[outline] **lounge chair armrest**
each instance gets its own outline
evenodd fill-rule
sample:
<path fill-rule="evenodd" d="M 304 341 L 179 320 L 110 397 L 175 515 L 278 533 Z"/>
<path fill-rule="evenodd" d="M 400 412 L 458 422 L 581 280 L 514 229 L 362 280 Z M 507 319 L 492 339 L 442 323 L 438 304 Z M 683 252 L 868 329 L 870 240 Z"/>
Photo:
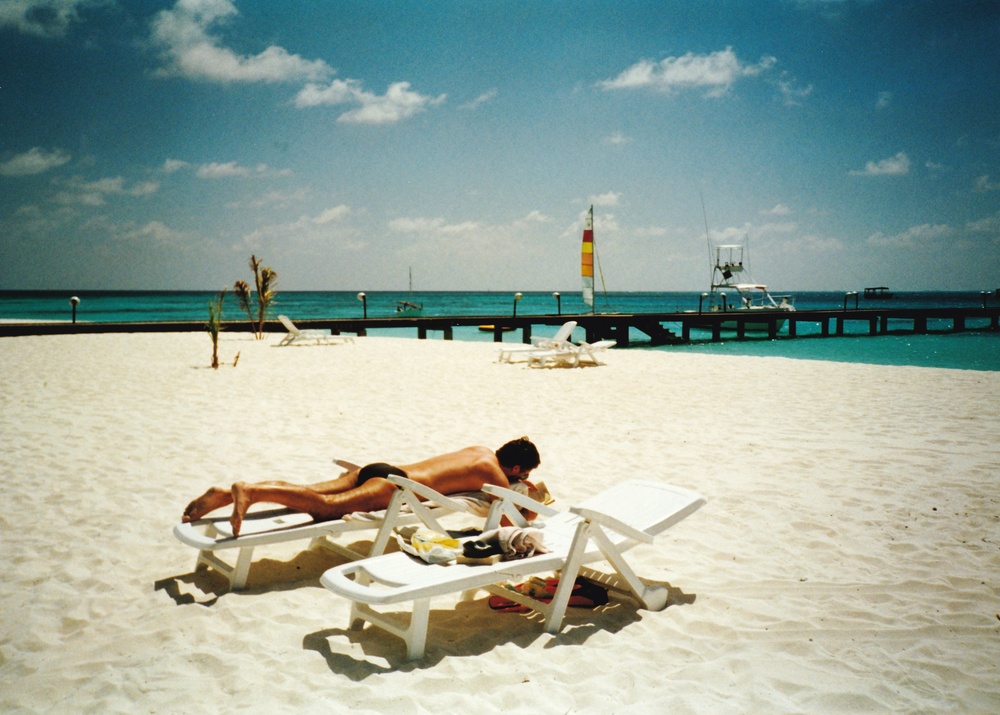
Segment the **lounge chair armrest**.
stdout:
<path fill-rule="evenodd" d="M 653 543 L 654 537 L 647 533 L 630 526 L 615 518 L 601 512 L 591 509 L 580 507 L 571 507 L 570 512 L 576 514 L 589 521 L 606 527 L 632 539 L 645 543 Z"/>
<path fill-rule="evenodd" d="M 560 512 L 525 495 L 510 489 L 487 484 L 483 488 L 484 492 L 493 496 L 504 499 L 512 503 L 516 506 L 529 510 L 541 516 L 551 517 L 556 515 Z"/>
<path fill-rule="evenodd" d="M 389 475 L 388 481 L 398 487 L 407 489 L 418 496 L 422 497 L 426 500 L 447 509 L 459 512 L 467 511 L 465 505 L 444 495 L 437 491 L 420 483 L 414 481 L 407 478 L 394 475 Z"/>

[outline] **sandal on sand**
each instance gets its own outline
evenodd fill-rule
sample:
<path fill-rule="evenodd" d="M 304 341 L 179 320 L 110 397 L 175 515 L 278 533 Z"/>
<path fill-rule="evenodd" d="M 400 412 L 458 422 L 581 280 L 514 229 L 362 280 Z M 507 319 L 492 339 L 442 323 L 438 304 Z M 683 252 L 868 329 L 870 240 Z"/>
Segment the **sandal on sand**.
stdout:
<path fill-rule="evenodd" d="M 582 577 L 578 577 L 575 582 L 568 606 L 592 608 L 608 603 L 608 594 L 607 589 Z M 531 577 L 528 581 L 508 588 L 546 603 L 550 603 L 559 584 L 559 578 L 542 579 L 537 577 Z M 497 611 L 511 613 L 526 613 L 533 610 L 515 601 L 498 596 L 493 596 L 488 599 L 490 608 Z"/>

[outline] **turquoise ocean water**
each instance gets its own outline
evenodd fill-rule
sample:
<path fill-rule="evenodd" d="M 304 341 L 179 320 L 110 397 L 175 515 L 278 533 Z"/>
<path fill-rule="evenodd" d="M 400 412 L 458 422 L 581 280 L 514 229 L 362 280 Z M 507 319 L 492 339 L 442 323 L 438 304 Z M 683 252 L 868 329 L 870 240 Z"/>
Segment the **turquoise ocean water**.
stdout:
<path fill-rule="evenodd" d="M 734 355 L 778 356 L 802 359 L 995 371 L 1000 371 L 1000 332 L 987 330 L 988 323 L 984 321 L 967 332 L 918 335 L 909 334 L 868 336 L 866 323 L 847 324 L 848 336 L 824 338 L 818 336 L 819 326 L 799 324 L 797 338 L 709 341 L 710 334 L 693 331 L 691 344 L 650 349 Z M 114 322 L 203 321 L 212 292 L 146 292 L 84 291 L 73 294 L 65 291 L 0 291 L 0 321 L 67 321 L 71 319 L 70 295 L 78 296 L 77 321 Z M 424 316 L 484 316 L 511 315 L 515 304 L 513 292 L 414 292 L 413 299 L 424 304 Z M 271 315 L 283 313 L 297 320 L 362 316 L 363 306 L 355 292 L 279 292 Z M 597 296 L 597 312 L 651 313 L 698 309 L 699 292 L 628 292 Z M 890 302 L 893 307 L 982 307 L 984 299 L 996 306 L 997 296 L 978 292 L 897 292 Z M 578 292 L 563 292 L 558 303 L 551 292 L 526 292 L 516 306 L 518 316 L 586 313 Z M 845 292 L 796 292 L 795 303 L 800 310 L 843 308 Z M 367 292 L 367 316 L 372 318 L 393 316 L 396 301 L 408 298 L 404 292 Z M 457 328 L 454 339 L 490 341 L 493 335 L 473 328 Z M 234 297 L 228 295 L 224 309 L 225 320 L 241 319 Z M 369 332 L 417 338 L 412 328 Z M 645 335 L 635 331 L 631 337 L 636 349 L 641 349 Z M 950 320 L 928 325 L 931 331 L 950 329 Z M 859 307 L 882 307 L 883 301 L 861 301 Z M 520 333 L 511 333 L 508 340 L 517 340 Z"/>

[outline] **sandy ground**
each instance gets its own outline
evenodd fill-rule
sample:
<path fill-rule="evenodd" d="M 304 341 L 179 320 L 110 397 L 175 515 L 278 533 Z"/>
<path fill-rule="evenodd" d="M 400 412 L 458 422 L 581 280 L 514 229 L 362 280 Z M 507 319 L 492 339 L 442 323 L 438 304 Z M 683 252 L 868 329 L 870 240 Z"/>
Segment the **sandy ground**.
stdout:
<path fill-rule="evenodd" d="M 576 713 L 1000 712 L 1000 373 L 612 350 L 601 368 L 541 369 L 498 363 L 494 344 L 369 337 L 347 346 L 282 348 L 235 334 L 223 336 L 222 358 L 240 363 L 210 370 L 207 334 L 30 337 L 0 339 L 0 538 L 4 567 L 0 587 L 0 711 L 11 712 L 181 713 L 203 711 L 462 713 L 513 711 Z M 274 478 L 306 483 L 338 474 L 332 460 L 407 462 L 476 443 L 494 447 L 525 434 L 539 445 L 543 462 L 537 472 L 563 507 L 600 491 L 607 483 L 635 476 L 697 489 L 709 505 L 629 557 L 642 577 L 670 587 L 670 606 L 652 613 L 623 598 L 595 611 L 571 609 L 561 635 L 546 636 L 537 617 L 492 612 L 485 601 L 442 597 L 433 606 L 427 656 L 409 664 L 402 641 L 379 630 L 348 631 L 348 604 L 319 586 L 318 576 L 341 558 L 297 543 L 259 549 L 247 591 L 230 594 L 220 575 L 193 571 L 195 554 L 170 534 L 186 502 L 213 484 Z"/>

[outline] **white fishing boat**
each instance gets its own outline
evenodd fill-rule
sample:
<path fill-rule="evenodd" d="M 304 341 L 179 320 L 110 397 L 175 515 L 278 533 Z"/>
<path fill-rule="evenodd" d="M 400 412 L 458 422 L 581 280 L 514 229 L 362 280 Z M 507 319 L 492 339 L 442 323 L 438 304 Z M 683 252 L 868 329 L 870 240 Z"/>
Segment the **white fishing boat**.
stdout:
<path fill-rule="evenodd" d="M 714 263 L 711 284 L 711 289 L 707 295 L 707 311 L 712 312 L 737 313 L 748 312 L 754 314 L 777 313 L 787 313 L 795 310 L 793 296 L 772 296 L 766 285 L 753 280 L 744 261 L 744 246 L 738 243 L 714 246 Z M 772 320 L 757 322 L 745 321 L 745 331 L 767 331 Z M 736 321 L 722 323 L 723 330 L 736 330 Z M 784 327 L 786 320 L 782 319 L 775 322 L 777 331 Z"/>
<path fill-rule="evenodd" d="M 409 292 L 407 300 L 397 301 L 396 306 L 396 317 L 417 317 L 422 315 L 423 311 L 423 304 L 414 302 L 413 298 L 412 283 L 412 268 L 409 271 Z"/>

